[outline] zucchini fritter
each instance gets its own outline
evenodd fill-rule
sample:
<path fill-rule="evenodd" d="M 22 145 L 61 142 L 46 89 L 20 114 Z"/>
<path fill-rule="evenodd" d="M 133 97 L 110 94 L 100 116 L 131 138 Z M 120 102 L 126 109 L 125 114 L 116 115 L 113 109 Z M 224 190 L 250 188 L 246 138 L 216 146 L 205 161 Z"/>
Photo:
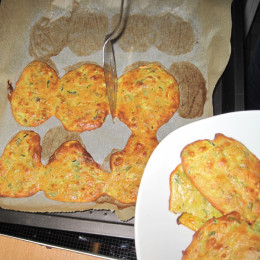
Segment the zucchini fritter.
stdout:
<path fill-rule="evenodd" d="M 48 198 L 60 201 L 75 202 L 86 202 L 93 201 L 100 197 L 103 192 L 103 188 L 109 177 L 109 174 L 103 172 L 99 165 L 98 165 L 81 145 L 78 141 L 69 141 L 61 145 L 51 157 L 48 164 L 42 167 L 40 181 L 40 187 Z"/>
<path fill-rule="evenodd" d="M 188 227 L 196 230 L 202 226 L 206 221 L 214 216 L 217 217 L 223 215 L 209 203 L 201 194 L 195 187 L 188 178 L 184 172 L 181 164 L 180 163 L 172 173 L 170 177 L 170 190 L 169 211 L 176 213 L 185 213 L 178 218 L 178 224 L 183 224 Z"/>
<path fill-rule="evenodd" d="M 30 196 L 34 194 L 39 190 L 38 177 L 38 173 L 41 166 L 41 154 L 40 139 L 39 135 L 31 131 L 22 131 L 13 137 L 13 138 L 8 144 L 5 149 L 0 159 L 0 196 L 7 197 L 25 197 Z"/>
<path fill-rule="evenodd" d="M 39 135 L 31 131 L 21 131 L 10 141 L 0 159 L 0 196 L 11 197 L 22 197 L 32 195 L 38 191 L 44 191 L 47 198 L 59 201 L 68 202 L 88 202 L 97 200 L 104 195 L 108 195 L 117 201 L 126 205 L 132 205 L 136 203 L 137 195 L 142 175 L 148 159 L 158 143 L 157 139 L 155 138 L 132 135 L 123 151 L 117 152 L 112 155 L 110 159 L 111 173 L 102 170 L 101 166 L 95 162 L 91 156 L 82 146 L 78 141 L 67 141 L 60 146 L 50 158 L 48 163 L 44 166 L 41 162 L 41 148 Z"/>
<path fill-rule="evenodd" d="M 232 212 L 219 218 L 213 218 L 207 221 L 194 235 L 191 243 L 183 253 L 183 260 L 192 259 L 192 260 L 199 259 L 230 259 L 253 260 L 260 259 L 260 235 L 259 231 L 255 230 L 245 221 L 241 217 L 239 213 L 235 212 Z"/>
<path fill-rule="evenodd" d="M 109 108 L 107 98 L 104 74 L 102 67 L 92 64 L 85 64 L 76 69 L 69 72 L 60 79 L 60 87 L 57 96 L 57 107 L 55 115 L 62 123 L 65 128 L 70 131 L 81 132 L 98 128 L 104 123 L 106 117 L 109 113 Z"/>
<path fill-rule="evenodd" d="M 45 63 L 39 61 L 35 61 L 26 66 L 18 81 L 14 90 L 10 87 L 10 93 L 9 97 L 14 117 L 20 125 L 33 127 L 41 124 L 54 115 L 58 118 L 66 129 L 70 131 L 81 132 L 94 129 L 100 127 L 104 122 L 106 117 L 109 113 L 109 108 L 107 99 L 106 88 L 103 69 L 100 66 L 92 64 L 86 64 L 76 69 L 69 72 L 59 79 L 55 71 Z"/>
<path fill-rule="evenodd" d="M 38 61 L 34 61 L 27 65 L 23 71 L 18 81 L 14 90 L 11 89 L 11 92 L 9 97 L 11 104 L 12 112 L 14 117 L 19 124 L 23 126 L 30 126 L 34 127 L 40 125 L 53 115 L 56 108 L 56 94 L 58 89 L 58 85 L 59 79 L 55 71 L 45 63 Z"/>
<path fill-rule="evenodd" d="M 129 204 L 130 203 L 136 203 L 138 191 L 142 176 L 146 165 L 151 154 L 155 148 L 158 144 L 157 138 L 151 138 L 147 136 L 139 135 L 132 134 L 129 139 L 123 151 L 117 152 L 112 155 L 110 159 L 111 171 L 111 178 L 106 187 L 105 192 L 108 195 L 123 203 Z"/>
<path fill-rule="evenodd" d="M 44 122 L 49 118 L 54 115 L 60 120 L 65 128 L 70 131 L 81 132 L 98 128 L 104 123 L 106 117 L 109 113 L 109 109 L 104 74 L 102 67 L 94 64 L 85 64 L 69 72 L 59 79 L 55 71 L 45 63 L 38 61 L 34 61 L 27 66 L 22 73 L 13 91 L 11 86 L 10 101 L 14 117 L 19 124 L 26 126 L 37 126 Z M 134 69 L 121 76 L 118 81 L 117 106 L 116 116 L 127 125 L 132 131 L 139 130 L 145 132 L 150 131 L 154 136 L 158 128 L 168 121 L 176 111 L 179 105 L 179 92 L 178 85 L 174 77 L 162 68 L 156 63 L 151 63 Z"/>
<path fill-rule="evenodd" d="M 193 184 L 210 203 L 222 213 L 226 214 L 232 211 L 238 211 L 245 219 L 251 223 L 255 221 L 260 215 L 260 160 L 253 154 L 241 143 L 231 138 L 226 137 L 222 134 L 216 134 L 214 141 L 208 140 L 200 140 L 186 146 L 181 153 L 182 164 L 184 171 Z"/>
<path fill-rule="evenodd" d="M 131 130 L 148 129 L 155 132 L 157 131 L 159 127 L 166 123 L 176 111 L 179 105 L 179 91 L 177 83 L 173 76 L 160 67 L 157 63 L 152 63 L 150 64 L 141 66 L 131 70 L 119 78 L 118 82 L 117 105 L 117 109 L 116 113 L 118 118 L 128 126 Z"/>
<path fill-rule="evenodd" d="M 168 121 L 177 110 L 179 103 L 179 94 L 178 85 L 174 77 L 155 63 L 141 66 L 128 72 L 119 78 L 117 105 L 117 116 L 122 121 L 133 131 L 123 151 L 112 154 L 110 162 L 111 174 L 104 172 L 101 168 L 83 148 L 80 144 L 74 141 L 64 143 L 54 154 L 47 165 L 42 165 L 38 173 L 38 185 L 45 193 L 47 197 L 54 200 L 79 202 L 94 201 L 104 194 L 124 204 L 135 204 L 142 175 L 148 159 L 158 143 L 156 136 L 157 129 Z M 53 82 L 46 76 L 46 86 L 51 88 L 53 92 L 48 92 L 45 88 L 41 88 L 43 96 L 48 96 L 49 100 L 46 109 L 32 113 L 33 109 L 25 116 L 29 118 L 25 120 L 28 126 L 36 126 L 31 122 L 35 121 L 39 124 L 54 114 L 67 130 L 78 132 L 95 129 L 101 126 L 109 112 L 104 74 L 103 70 L 100 66 L 92 64 L 86 64 L 67 73 L 59 80 L 56 74 Z M 19 92 L 19 83 L 11 95 L 10 101 L 12 106 L 16 105 L 14 96 Z M 44 67 L 48 71 L 46 63 L 34 62 L 35 68 Z M 25 82 L 38 92 L 38 80 L 31 86 L 29 82 Z M 26 88 L 26 98 L 31 95 Z M 28 77 L 35 78 L 33 71 Z M 27 72 L 26 68 L 21 77 Z M 42 116 L 45 112 L 49 116 Z M 54 77 L 50 72 L 49 77 Z M 27 103 L 31 100 L 27 99 Z"/>

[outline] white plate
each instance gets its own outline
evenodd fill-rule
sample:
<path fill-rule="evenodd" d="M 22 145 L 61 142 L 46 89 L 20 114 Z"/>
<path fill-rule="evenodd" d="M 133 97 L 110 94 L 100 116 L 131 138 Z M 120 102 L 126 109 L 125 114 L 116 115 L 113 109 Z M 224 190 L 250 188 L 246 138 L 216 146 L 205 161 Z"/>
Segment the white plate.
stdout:
<path fill-rule="evenodd" d="M 181 259 L 183 250 L 190 244 L 194 232 L 183 226 L 176 223 L 178 215 L 169 212 L 168 206 L 170 192 L 169 187 L 169 180 L 170 174 L 180 162 L 180 155 L 181 151 L 185 146 L 193 141 L 206 138 L 213 139 L 216 133 L 222 133 L 241 142 L 260 159 L 260 111 L 244 111 L 225 114 L 205 119 L 189 124 L 178 129 L 171 133 L 161 141 L 150 157 L 143 176 L 140 187 L 137 201 L 135 219 L 135 239 L 137 255 L 138 260 L 163 260 L 172 259 L 176 260 Z"/>

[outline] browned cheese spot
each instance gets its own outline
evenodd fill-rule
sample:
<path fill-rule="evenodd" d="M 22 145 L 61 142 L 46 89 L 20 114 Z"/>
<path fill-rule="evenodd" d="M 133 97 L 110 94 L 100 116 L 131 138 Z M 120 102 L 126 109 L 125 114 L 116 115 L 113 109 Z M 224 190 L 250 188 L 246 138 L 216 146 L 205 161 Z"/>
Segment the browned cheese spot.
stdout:
<path fill-rule="evenodd" d="M 179 115 L 184 118 L 194 118 L 202 116 L 207 93 L 206 82 L 202 74 L 198 68 L 194 64 L 187 62 L 178 62 L 172 64 L 169 71 L 176 79 L 179 85 L 180 97 L 180 104 L 178 110 Z"/>

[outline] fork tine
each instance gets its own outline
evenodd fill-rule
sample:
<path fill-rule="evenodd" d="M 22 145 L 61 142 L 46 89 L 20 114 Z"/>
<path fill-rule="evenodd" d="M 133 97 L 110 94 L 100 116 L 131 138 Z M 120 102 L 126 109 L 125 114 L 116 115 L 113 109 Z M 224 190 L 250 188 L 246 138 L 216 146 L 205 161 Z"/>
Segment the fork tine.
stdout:
<path fill-rule="evenodd" d="M 117 77 L 113 47 L 111 41 L 115 35 L 117 35 L 119 29 L 122 22 L 122 16 L 123 10 L 124 0 L 121 0 L 120 15 L 120 17 L 116 27 L 115 28 L 110 34 L 106 35 L 104 44 L 103 49 L 103 64 L 105 79 L 109 104 L 111 115 L 113 119 L 113 122 L 115 122 L 116 106 L 117 84 Z"/>
<path fill-rule="evenodd" d="M 115 117 L 116 97 L 117 89 L 117 76 L 115 67 L 115 63 L 113 51 L 111 41 L 108 41 L 105 47 L 104 52 L 105 52 L 104 67 L 105 80 L 106 84 L 110 110 L 113 120 Z"/>

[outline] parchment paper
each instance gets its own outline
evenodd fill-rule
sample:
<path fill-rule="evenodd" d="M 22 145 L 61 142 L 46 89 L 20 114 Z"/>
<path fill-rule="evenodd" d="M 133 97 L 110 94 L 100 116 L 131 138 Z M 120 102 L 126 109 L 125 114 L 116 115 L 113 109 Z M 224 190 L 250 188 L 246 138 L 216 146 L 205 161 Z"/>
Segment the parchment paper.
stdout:
<path fill-rule="evenodd" d="M 72 138 L 81 141 L 96 162 L 102 165 L 113 149 L 123 149 L 131 133 L 127 126 L 118 120 L 113 125 L 110 114 L 101 128 L 80 134 L 66 133 L 58 119 L 53 117 L 40 126 L 33 128 L 19 126 L 13 117 L 8 99 L 7 83 L 8 79 L 14 86 L 26 65 L 34 60 L 41 60 L 46 62 L 55 69 L 60 77 L 79 64 L 86 62 L 96 63 L 102 66 L 102 47 L 105 35 L 111 31 L 117 20 L 120 4 L 120 0 L 74 0 L 2 0 L 0 7 L 0 138 L 0 156 L 13 135 L 19 131 L 27 129 L 34 131 L 41 135 L 43 150 L 43 163 L 47 162 L 49 157 L 62 142 Z M 171 132 L 181 126 L 200 119 L 213 116 L 212 95 L 216 83 L 224 70 L 230 55 L 231 17 L 231 0 L 178 0 L 174 1 L 166 0 L 137 0 L 133 1 L 127 0 L 125 5 L 124 30 L 114 43 L 114 47 L 118 76 L 122 75 L 126 68 L 136 62 L 144 61 L 160 63 L 174 75 L 180 86 L 181 101 L 180 108 L 169 121 L 158 130 L 157 137 L 160 141 Z M 118 210 L 117 206 L 107 203 L 63 203 L 46 199 L 42 191 L 29 198 L 0 198 L 0 206 L 4 208 L 29 211 L 74 211 L 92 208 L 101 208 L 115 210 L 120 219 L 127 219 L 134 216 L 134 207 Z M 191 102 L 188 96 L 193 97 Z"/>

